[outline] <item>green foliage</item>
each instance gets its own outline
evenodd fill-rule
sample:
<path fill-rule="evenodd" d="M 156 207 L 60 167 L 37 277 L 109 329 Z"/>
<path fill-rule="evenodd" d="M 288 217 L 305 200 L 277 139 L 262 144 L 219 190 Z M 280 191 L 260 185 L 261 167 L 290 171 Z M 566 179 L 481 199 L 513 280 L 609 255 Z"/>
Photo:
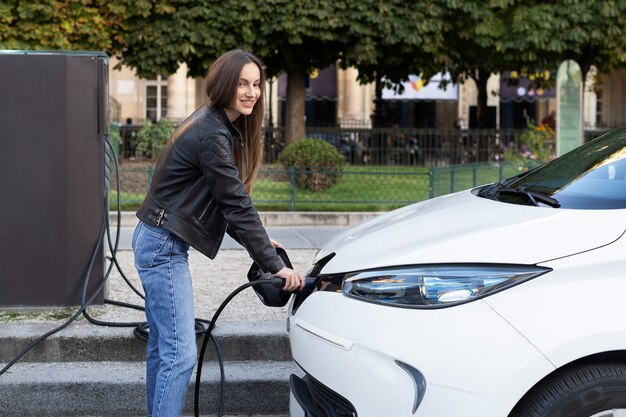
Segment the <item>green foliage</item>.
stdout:
<path fill-rule="evenodd" d="M 115 157 L 119 160 L 121 148 L 122 141 L 119 132 L 119 126 L 112 127 L 112 125 L 109 129 L 108 140 L 114 153 L 115 153 Z M 107 152 L 110 152 L 111 149 L 107 147 Z"/>
<path fill-rule="evenodd" d="M 343 67 L 357 67 L 360 81 L 368 82 L 385 78 L 391 85 L 403 81 L 410 73 L 423 73 L 423 77 L 444 70 L 451 72 L 453 80 L 472 78 L 479 83 L 478 117 L 483 124 L 487 97 L 486 80 L 490 74 L 508 70 L 551 70 L 565 59 L 576 59 L 585 74 L 592 64 L 601 71 L 626 66 L 626 0 L 561 0 L 550 2 L 543 0 L 334 0 L 220 0 L 175 1 L 171 0 L 40 0 L 35 2 L 0 0 L 0 49 L 47 49 L 104 50 L 121 58 L 123 63 L 135 69 L 140 76 L 147 78 L 174 73 L 181 63 L 187 63 L 191 76 L 203 76 L 213 61 L 224 52 L 237 47 L 251 50 L 263 59 L 270 76 L 286 72 L 290 81 L 287 100 L 287 126 L 297 125 L 297 129 L 286 128 L 287 143 L 299 139 L 296 135 L 304 132 L 304 79 L 313 68 L 320 69 L 337 62 Z"/>
<path fill-rule="evenodd" d="M 0 49 L 71 50 L 110 50 L 113 44 L 113 22 L 118 20 L 106 0 L 41 0 L 37 1 L 0 1 Z"/>
<path fill-rule="evenodd" d="M 500 48 L 510 55 L 517 54 L 518 66 L 532 69 L 545 68 L 556 68 L 564 59 L 574 59 L 581 67 L 585 75 L 592 64 L 602 71 L 626 65 L 626 3 L 622 0 L 610 0 L 599 2 L 584 0 L 575 0 L 552 2 L 534 1 L 516 1 L 514 7 L 510 7 L 503 19 L 509 30 L 500 42 Z"/>
<path fill-rule="evenodd" d="M 165 145 L 168 139 L 171 135 L 174 129 L 171 122 L 164 119 L 162 119 L 154 123 L 146 121 L 141 129 L 137 134 L 138 144 L 137 148 L 140 150 L 145 158 L 154 160 L 159 156 Z"/>
<path fill-rule="evenodd" d="M 400 87 L 400 82 L 407 81 L 410 74 L 422 74 L 427 78 L 441 70 L 445 61 L 446 48 L 443 37 L 444 24 L 441 6 L 432 1 L 413 1 L 396 0 L 381 2 L 355 2 L 351 7 L 353 23 L 349 30 L 358 41 L 344 52 L 341 63 L 343 67 L 356 67 L 359 72 L 358 79 L 364 83 L 378 81 L 384 78 L 386 87 Z"/>
<path fill-rule="evenodd" d="M 523 133 L 516 138 L 514 144 L 504 151 L 503 160 L 516 164 L 522 164 L 530 160 L 531 161 L 546 162 L 555 158 L 555 143 L 556 135 L 554 130 L 550 127 L 546 125 L 535 125 L 531 120 Z"/>
<path fill-rule="evenodd" d="M 622 0 L 610 0 L 599 2 L 584 0 L 562 0 L 549 2 L 542 0 L 435 0 L 443 9 L 445 49 L 440 52 L 445 56 L 442 60 L 454 79 L 473 79 L 478 83 L 479 93 L 477 106 L 478 127 L 484 127 L 486 111 L 487 92 L 486 81 L 489 75 L 507 70 L 524 70 L 528 73 L 555 69 L 564 59 L 572 59 L 578 62 L 585 74 L 592 64 L 602 71 L 626 65 L 626 2 Z"/>
<path fill-rule="evenodd" d="M 341 177 L 344 160 L 340 152 L 329 143 L 318 139 L 307 138 L 286 146 L 279 158 L 279 162 L 288 170 L 293 167 L 297 169 L 295 184 L 297 188 L 318 191 L 332 187 Z"/>
<path fill-rule="evenodd" d="M 304 138 L 304 105 L 306 76 L 314 69 L 322 69 L 339 61 L 343 67 L 357 66 L 363 80 L 385 75 L 391 80 L 405 79 L 411 72 L 421 72 L 422 67 L 429 65 L 429 72 L 442 40 L 437 6 L 426 0 L 410 2 L 403 0 L 338 0 L 334 1 L 286 0 L 225 0 L 219 1 L 201 0 L 192 2 L 117 0 L 115 4 L 126 11 L 126 16 L 117 23 L 114 48 L 124 64 L 136 69 L 141 77 L 152 77 L 175 72 L 181 62 L 186 63 L 192 76 L 203 76 L 216 58 L 230 49 L 241 48 L 252 51 L 263 60 L 269 77 L 286 72 L 290 83 L 287 90 L 286 141 L 290 142 Z"/>

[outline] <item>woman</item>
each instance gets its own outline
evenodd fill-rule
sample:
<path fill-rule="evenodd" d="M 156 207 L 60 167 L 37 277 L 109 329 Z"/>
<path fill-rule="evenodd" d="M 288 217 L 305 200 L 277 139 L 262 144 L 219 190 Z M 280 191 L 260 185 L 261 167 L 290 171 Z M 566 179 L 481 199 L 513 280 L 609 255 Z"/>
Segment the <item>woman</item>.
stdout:
<path fill-rule="evenodd" d="M 304 277 L 286 266 L 273 248 L 279 244 L 269 239 L 249 196 L 261 161 L 261 125 L 264 114 L 262 98 L 265 80 L 260 60 L 252 54 L 239 50 L 233 50 L 219 57 L 212 66 L 206 78 L 207 103 L 197 110 L 178 127 L 168 141 L 157 163 L 148 195 L 137 213 L 140 221 L 133 235 L 135 263 L 146 294 L 145 305 L 150 334 L 147 351 L 147 390 L 148 414 L 152 417 L 176 417 L 181 413 L 187 388 L 197 357 L 194 326 L 194 310 L 192 284 L 188 263 L 188 248 L 192 246 L 210 258 L 215 257 L 226 232 L 245 247 L 255 262 L 265 270 L 285 279 L 284 289 L 290 291 L 303 287 Z"/>

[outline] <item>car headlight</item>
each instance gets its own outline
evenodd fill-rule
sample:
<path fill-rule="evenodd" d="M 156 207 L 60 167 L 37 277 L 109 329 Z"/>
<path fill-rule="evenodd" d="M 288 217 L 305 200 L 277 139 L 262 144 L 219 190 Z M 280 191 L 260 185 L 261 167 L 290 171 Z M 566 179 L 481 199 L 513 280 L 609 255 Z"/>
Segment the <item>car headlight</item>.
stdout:
<path fill-rule="evenodd" d="M 458 265 L 424 265 L 354 272 L 345 275 L 342 284 L 342 292 L 347 296 L 361 300 L 398 307 L 419 308 L 440 308 L 467 302 L 489 295 L 536 277 L 552 270 L 542 267 L 522 265 L 466 264 Z"/>

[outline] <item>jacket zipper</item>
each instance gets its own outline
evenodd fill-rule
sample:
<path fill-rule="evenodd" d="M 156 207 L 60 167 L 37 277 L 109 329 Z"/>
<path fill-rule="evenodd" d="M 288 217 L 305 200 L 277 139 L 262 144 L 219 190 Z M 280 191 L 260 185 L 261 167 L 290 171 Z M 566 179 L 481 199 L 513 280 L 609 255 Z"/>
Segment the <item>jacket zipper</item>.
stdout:
<path fill-rule="evenodd" d="M 201 214 L 198 218 L 198 220 L 203 220 L 201 219 L 205 216 L 212 201 L 212 198 L 207 204 L 205 208 L 203 210 Z"/>
<path fill-rule="evenodd" d="M 163 219 L 165 212 L 165 210 L 164 209 L 160 209 L 157 215 L 157 217 L 155 221 L 156 225 L 157 226 L 161 226 L 162 222 L 163 224 Z"/>

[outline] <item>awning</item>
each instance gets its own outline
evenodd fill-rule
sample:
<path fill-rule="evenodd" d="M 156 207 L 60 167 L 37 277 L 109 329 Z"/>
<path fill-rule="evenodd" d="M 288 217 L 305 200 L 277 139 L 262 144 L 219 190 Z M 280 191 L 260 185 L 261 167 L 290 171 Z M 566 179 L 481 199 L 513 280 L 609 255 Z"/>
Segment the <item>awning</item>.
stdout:
<path fill-rule="evenodd" d="M 535 88 L 535 80 L 539 77 L 544 81 L 550 80 L 550 78 L 554 79 L 554 75 L 549 71 L 543 71 L 528 76 L 529 78 L 523 76 L 514 71 L 505 71 L 501 73 L 500 82 L 500 100 L 504 102 L 533 102 L 539 100 L 545 100 L 556 97 L 555 92 L 555 88 Z M 510 85 L 510 80 L 517 85 Z"/>
<path fill-rule="evenodd" d="M 321 100 L 337 100 L 337 71 L 335 65 L 332 65 L 321 70 L 313 70 L 309 75 L 306 95 L 306 99 Z M 287 76 L 284 72 L 279 78 L 278 94 L 280 98 L 284 99 L 286 98 Z"/>
<path fill-rule="evenodd" d="M 392 89 L 383 89 L 382 94 L 382 98 L 386 100 L 424 100 L 428 101 L 439 100 L 458 100 L 458 90 L 457 85 L 452 83 L 449 73 L 439 73 L 431 78 L 425 83 L 423 79 L 418 75 L 409 75 L 409 82 L 403 82 L 404 91 L 400 94 L 395 93 Z M 439 87 L 442 78 L 448 81 L 445 89 Z"/>

